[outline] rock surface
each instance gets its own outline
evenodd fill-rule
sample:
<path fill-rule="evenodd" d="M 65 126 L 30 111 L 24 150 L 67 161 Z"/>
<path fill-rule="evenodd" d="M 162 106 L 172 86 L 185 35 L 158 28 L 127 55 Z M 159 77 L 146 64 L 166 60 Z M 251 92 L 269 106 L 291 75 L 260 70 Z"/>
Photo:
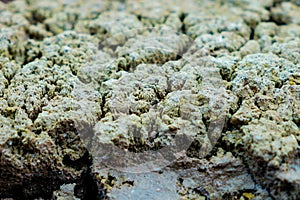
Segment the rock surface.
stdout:
<path fill-rule="evenodd" d="M 281 0 L 218 0 L 212 1 L 146 0 L 104 1 L 90 0 L 86 1 L 74 0 L 16 0 L 12 1 L 0 1 L 0 199 L 7 199 L 290 199 L 300 199 L 300 4 L 298 0 L 287 1 Z"/>

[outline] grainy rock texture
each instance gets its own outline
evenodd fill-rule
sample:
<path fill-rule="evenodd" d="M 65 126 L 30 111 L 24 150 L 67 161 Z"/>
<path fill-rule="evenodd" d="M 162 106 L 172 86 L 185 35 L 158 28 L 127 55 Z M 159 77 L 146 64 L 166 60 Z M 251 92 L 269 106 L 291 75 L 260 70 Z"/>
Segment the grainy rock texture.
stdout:
<path fill-rule="evenodd" d="M 164 1 L 154 0 L 51 0 L 2 0 L 0 4 L 0 199 L 218 199 L 300 199 L 300 0 L 211 0 L 168 0 Z"/>

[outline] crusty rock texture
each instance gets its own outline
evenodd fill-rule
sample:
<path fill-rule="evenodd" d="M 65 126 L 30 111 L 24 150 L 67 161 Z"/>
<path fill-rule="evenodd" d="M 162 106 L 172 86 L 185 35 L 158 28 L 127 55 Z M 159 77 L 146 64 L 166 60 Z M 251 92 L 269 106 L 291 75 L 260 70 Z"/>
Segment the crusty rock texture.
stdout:
<path fill-rule="evenodd" d="M 200 0 L 150 0 L 51 0 L 1 0 L 0 5 L 0 199 L 221 199 L 276 199 L 293 200 L 300 199 L 300 3 L 296 0 L 216 0 L 212 1 Z"/>

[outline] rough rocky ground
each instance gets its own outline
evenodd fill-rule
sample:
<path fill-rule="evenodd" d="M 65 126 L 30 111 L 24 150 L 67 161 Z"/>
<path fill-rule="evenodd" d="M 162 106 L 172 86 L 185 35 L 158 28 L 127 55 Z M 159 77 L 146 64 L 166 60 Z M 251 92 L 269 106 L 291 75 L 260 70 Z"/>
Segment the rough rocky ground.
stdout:
<path fill-rule="evenodd" d="M 16 0 L 12 1 L 0 1 L 0 199 L 300 199 L 300 0 L 242 0 L 189 1 L 169 0 L 164 1 L 132 0 L 116 1 L 96 0 Z"/>

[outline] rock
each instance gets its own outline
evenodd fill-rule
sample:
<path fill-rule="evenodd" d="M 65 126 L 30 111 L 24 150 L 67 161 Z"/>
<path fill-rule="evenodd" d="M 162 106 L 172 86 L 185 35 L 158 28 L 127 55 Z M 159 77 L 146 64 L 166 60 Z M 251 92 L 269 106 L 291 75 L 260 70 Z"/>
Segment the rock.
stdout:
<path fill-rule="evenodd" d="M 75 184 L 65 184 L 61 186 L 60 185 L 60 189 L 54 192 L 53 195 L 52 199 L 57 200 L 64 200 L 62 199 L 71 200 L 79 200 L 79 198 L 75 197 L 74 194 L 74 190 Z"/>
<path fill-rule="evenodd" d="M 257 41 L 253 40 L 248 41 L 240 50 L 242 58 L 243 57 L 247 55 L 252 54 L 260 53 L 260 46 Z"/>
<path fill-rule="evenodd" d="M 242 129 L 245 135 L 243 138 L 246 150 L 249 156 L 247 159 L 248 163 L 251 165 L 251 169 L 254 173 L 256 179 L 260 181 L 265 187 L 271 188 L 271 194 L 273 198 L 288 199 L 296 199 L 299 193 L 299 179 L 290 177 L 289 174 L 293 173 L 296 178 L 299 172 L 299 168 L 295 166 L 299 165 L 299 153 L 297 140 L 295 135 L 299 135 L 299 129 L 292 127 L 274 123 L 275 122 L 262 118 L 260 120 L 254 121 L 248 125 L 243 127 Z M 289 191 L 285 191 L 284 187 L 289 187 Z M 268 170 L 261 170 L 262 166 Z"/>
<path fill-rule="evenodd" d="M 300 47 L 300 42 L 299 38 L 289 40 L 288 38 L 286 41 L 281 42 L 277 42 L 272 45 L 269 50 L 271 52 L 294 63 L 295 64 L 296 64 L 300 63 L 300 53 L 299 55 Z"/>
<path fill-rule="evenodd" d="M 206 34 L 215 34 L 223 32 L 223 31 L 228 32 L 233 32 L 246 38 L 249 38 L 250 34 L 250 29 L 242 19 L 233 14 L 227 12 L 225 14 L 224 10 L 229 9 L 226 7 L 219 7 L 216 9 L 211 9 L 203 10 L 200 15 L 196 13 L 189 14 L 184 20 L 185 26 L 186 26 L 187 34 L 194 38 L 201 35 Z M 202 8 L 205 9 L 205 7 Z"/>
<path fill-rule="evenodd" d="M 193 52 L 194 51 L 203 51 L 207 52 L 207 54 L 214 56 L 222 56 L 230 54 L 232 52 L 239 50 L 246 42 L 246 40 L 242 37 L 234 33 L 230 32 L 223 32 L 220 34 L 216 34 L 212 35 L 208 34 L 204 34 L 200 36 L 195 39 L 195 44 L 189 49 Z"/>
<path fill-rule="evenodd" d="M 127 41 L 124 46 L 116 49 L 116 52 L 119 58 L 119 68 L 127 70 L 134 70 L 138 64 L 145 63 L 149 63 L 162 64 L 170 60 L 176 60 L 176 58 L 182 56 L 182 54 L 189 43 L 189 38 L 185 35 L 179 34 L 171 30 L 167 27 L 160 29 L 153 29 L 153 31 L 144 35 L 138 36 Z"/>
<path fill-rule="evenodd" d="M 244 99 L 250 97 L 259 92 L 268 92 L 274 88 L 279 88 L 283 85 L 289 84 L 291 79 L 295 78 L 298 79 L 299 67 L 286 59 L 280 58 L 272 54 L 252 54 L 247 56 L 240 62 L 235 70 L 236 71 L 233 75 L 232 84 L 232 91 L 236 94 Z"/>
<path fill-rule="evenodd" d="M 299 26 L 300 22 L 299 20 L 300 18 L 300 7 L 290 2 L 283 2 L 279 5 L 271 9 L 271 15 L 274 21 L 279 24 L 298 24 Z"/>
<path fill-rule="evenodd" d="M 142 24 L 135 15 L 129 14 L 125 12 L 119 12 L 117 13 L 108 11 L 100 14 L 98 18 L 84 23 L 87 32 L 98 37 L 102 42 L 101 44 L 107 48 L 113 48 L 123 44 L 130 38 L 134 37 L 135 35 L 144 31 L 144 28 Z M 78 24 L 77 29 L 82 29 L 82 24 Z"/>
<path fill-rule="evenodd" d="M 299 35 L 299 0 L 243 0 L 217 1 L 193 0 L 140 1 L 78 0 L 47 1 L 43 0 L 16 0 L 8 2 L 0 1 L 0 199 L 7 199 L 225 199 L 299 199 L 300 92 Z"/>

